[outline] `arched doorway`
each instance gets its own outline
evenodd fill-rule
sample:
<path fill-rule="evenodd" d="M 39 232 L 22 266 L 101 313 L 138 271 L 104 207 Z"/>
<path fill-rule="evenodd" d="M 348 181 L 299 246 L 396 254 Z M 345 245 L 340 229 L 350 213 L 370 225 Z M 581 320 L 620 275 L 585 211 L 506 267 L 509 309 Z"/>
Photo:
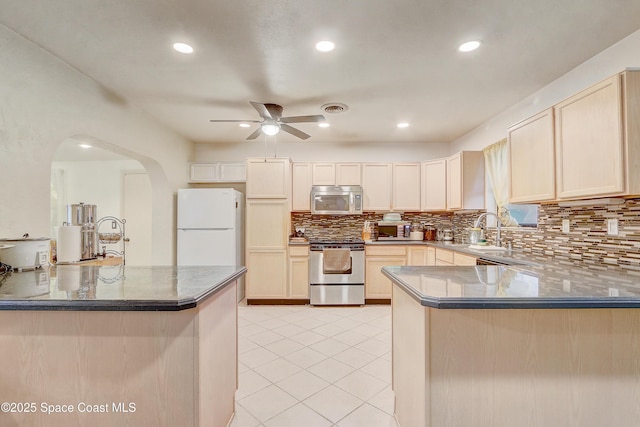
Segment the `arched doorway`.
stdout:
<path fill-rule="evenodd" d="M 113 151 L 109 145 L 88 137 L 73 137 L 65 140 L 60 144 L 54 156 L 51 167 L 51 216 L 52 236 L 55 236 L 55 228 L 67 221 L 67 205 L 81 202 L 97 205 L 97 218 L 112 217 L 126 220 L 126 233 L 128 241 L 115 244 L 101 244 L 101 248 L 116 251 L 125 251 L 127 265 L 152 265 L 152 188 L 148 173 L 142 163 L 126 154 Z M 104 232 L 105 223 L 99 231 Z"/>

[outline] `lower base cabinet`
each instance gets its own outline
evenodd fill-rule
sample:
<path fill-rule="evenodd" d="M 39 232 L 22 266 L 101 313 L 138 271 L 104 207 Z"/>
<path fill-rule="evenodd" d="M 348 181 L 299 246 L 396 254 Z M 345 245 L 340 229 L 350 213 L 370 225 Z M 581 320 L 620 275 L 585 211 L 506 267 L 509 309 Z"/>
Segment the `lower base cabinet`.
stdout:
<path fill-rule="evenodd" d="M 401 245 L 393 246 L 365 246 L 365 299 L 383 299 L 390 300 L 392 291 L 392 282 L 380 272 L 383 266 L 401 266 L 406 265 L 406 246 Z"/>
<path fill-rule="evenodd" d="M 309 299 L 309 246 L 289 246 L 288 296 L 293 299 Z"/>
<path fill-rule="evenodd" d="M 428 266 L 429 250 L 433 248 L 431 248 L 424 246 L 406 246 L 407 260 L 406 265 L 411 266 Z"/>
<path fill-rule="evenodd" d="M 274 299 L 286 298 L 287 290 L 287 250 L 250 250 L 247 252 L 246 299 Z"/>

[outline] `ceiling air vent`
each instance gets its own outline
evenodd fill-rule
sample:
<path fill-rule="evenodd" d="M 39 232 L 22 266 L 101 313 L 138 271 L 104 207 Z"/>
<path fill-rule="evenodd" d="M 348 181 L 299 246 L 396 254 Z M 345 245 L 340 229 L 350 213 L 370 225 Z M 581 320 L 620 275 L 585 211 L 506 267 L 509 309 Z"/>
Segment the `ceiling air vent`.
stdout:
<path fill-rule="evenodd" d="M 324 104 L 321 108 L 323 111 L 329 114 L 337 114 L 345 112 L 348 110 L 348 106 L 344 104 L 340 103 L 327 103 L 329 104 Z"/>

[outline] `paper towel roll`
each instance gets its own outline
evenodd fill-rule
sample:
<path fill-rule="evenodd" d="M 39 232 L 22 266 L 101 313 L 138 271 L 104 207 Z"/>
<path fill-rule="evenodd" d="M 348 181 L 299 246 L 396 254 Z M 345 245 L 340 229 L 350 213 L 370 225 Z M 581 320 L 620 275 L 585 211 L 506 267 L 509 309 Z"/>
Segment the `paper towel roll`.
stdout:
<path fill-rule="evenodd" d="M 58 228 L 57 251 L 57 262 L 60 263 L 76 262 L 80 261 L 82 245 L 81 240 L 81 232 L 82 226 L 63 226 Z"/>

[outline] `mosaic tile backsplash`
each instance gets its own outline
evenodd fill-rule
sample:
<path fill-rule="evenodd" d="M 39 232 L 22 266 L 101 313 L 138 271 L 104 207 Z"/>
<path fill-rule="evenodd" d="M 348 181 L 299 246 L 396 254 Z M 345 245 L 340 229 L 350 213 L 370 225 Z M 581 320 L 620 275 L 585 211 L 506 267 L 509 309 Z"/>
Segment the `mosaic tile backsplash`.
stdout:
<path fill-rule="evenodd" d="M 503 237 L 512 242 L 512 247 L 537 256 L 553 258 L 554 262 L 569 265 L 587 265 L 591 268 L 602 269 L 620 268 L 629 270 L 640 271 L 640 199 L 629 199 L 619 205 L 599 205 L 575 207 L 562 207 L 555 204 L 540 205 L 538 211 L 538 228 L 503 229 Z M 617 219 L 619 232 L 617 236 L 607 235 L 607 219 Z M 570 233 L 562 233 L 562 219 L 570 220 Z"/>
<path fill-rule="evenodd" d="M 622 269 L 640 272 L 640 199 L 626 199 L 622 205 L 598 205 L 574 207 L 562 207 L 557 204 L 545 204 L 538 207 L 538 228 L 507 228 L 502 230 L 502 242 L 511 242 L 513 249 L 520 250 L 533 256 L 553 259 L 554 263 L 562 265 L 583 266 L 598 269 Z M 360 237 L 364 220 L 374 222 L 382 220 L 382 214 L 372 213 L 350 216 L 332 216 L 312 215 L 308 213 L 292 213 L 292 227 L 298 226 L 306 228 L 306 236 L 311 238 L 324 237 Z M 482 211 L 459 213 L 404 213 L 401 218 L 406 221 L 432 224 L 439 228 L 451 228 L 458 242 L 465 233 L 465 229 L 471 227 L 476 218 Z M 617 218 L 619 233 L 616 237 L 607 234 L 607 219 Z M 570 219 L 570 233 L 562 233 L 562 219 Z M 495 233 L 493 229 L 486 232 L 487 239 L 493 244 Z"/>
<path fill-rule="evenodd" d="M 306 238 L 350 238 L 361 237 L 362 229 L 365 221 L 377 222 L 382 220 L 383 214 L 370 212 L 366 212 L 362 215 L 343 215 L 339 216 L 323 215 L 313 215 L 309 213 L 295 212 L 291 214 L 292 234 L 296 227 L 304 227 Z M 453 214 L 449 212 L 437 213 L 426 213 L 418 212 L 402 214 L 402 220 L 412 223 L 430 224 L 438 228 L 452 229 L 455 235 L 462 235 L 463 230 L 471 225 L 475 219 L 482 211 Z"/>

